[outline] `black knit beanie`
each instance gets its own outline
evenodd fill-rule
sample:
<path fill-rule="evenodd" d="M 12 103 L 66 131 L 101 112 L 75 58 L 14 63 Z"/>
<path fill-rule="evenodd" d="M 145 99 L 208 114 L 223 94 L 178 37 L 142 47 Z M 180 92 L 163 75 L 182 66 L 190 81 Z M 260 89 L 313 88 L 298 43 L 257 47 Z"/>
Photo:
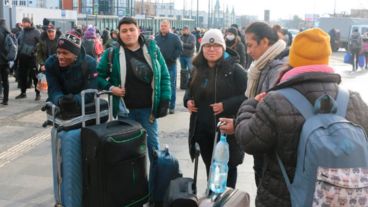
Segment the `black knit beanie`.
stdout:
<path fill-rule="evenodd" d="M 58 41 L 58 48 L 66 49 L 67 50 L 71 52 L 77 56 L 79 56 L 81 49 L 81 41 L 82 43 L 80 36 L 79 36 L 73 32 L 68 32 L 60 37 Z"/>

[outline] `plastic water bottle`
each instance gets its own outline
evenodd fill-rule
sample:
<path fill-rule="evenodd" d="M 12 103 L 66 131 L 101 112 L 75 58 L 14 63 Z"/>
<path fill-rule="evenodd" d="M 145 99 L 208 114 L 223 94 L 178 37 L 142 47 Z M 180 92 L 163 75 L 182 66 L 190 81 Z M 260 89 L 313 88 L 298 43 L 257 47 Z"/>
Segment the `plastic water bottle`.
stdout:
<path fill-rule="evenodd" d="M 229 146 L 226 139 L 226 135 L 222 134 L 220 138 L 220 140 L 216 145 L 212 164 L 211 165 L 210 175 L 209 182 L 209 186 L 211 191 L 216 194 L 219 194 L 225 191 L 227 184 L 228 169 L 229 153 Z"/>

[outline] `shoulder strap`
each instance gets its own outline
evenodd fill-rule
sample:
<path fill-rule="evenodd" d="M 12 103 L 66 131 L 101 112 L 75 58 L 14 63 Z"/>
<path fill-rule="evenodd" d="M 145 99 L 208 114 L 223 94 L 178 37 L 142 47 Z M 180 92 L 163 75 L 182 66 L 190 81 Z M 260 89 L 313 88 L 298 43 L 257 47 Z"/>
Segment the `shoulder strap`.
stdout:
<path fill-rule="evenodd" d="M 86 61 L 83 61 L 81 64 L 81 69 L 83 77 L 83 87 L 86 88 L 89 81 L 89 77 L 88 64 Z"/>
<path fill-rule="evenodd" d="M 300 93 L 300 92 L 293 88 L 284 88 L 276 91 L 278 92 L 284 96 L 303 116 L 306 119 L 312 116 L 313 116 L 314 112 L 313 106 L 305 97 L 305 96 Z"/>
<path fill-rule="evenodd" d="M 113 66 L 113 53 L 114 47 L 110 47 L 109 49 L 108 47 L 108 64 L 107 73 L 108 77 L 111 75 Z"/>
<path fill-rule="evenodd" d="M 349 101 L 349 95 L 350 97 L 349 91 L 343 88 L 339 87 L 339 88 L 336 100 L 337 104 L 337 114 L 343 117 L 347 116 L 346 115 L 348 105 Z"/>

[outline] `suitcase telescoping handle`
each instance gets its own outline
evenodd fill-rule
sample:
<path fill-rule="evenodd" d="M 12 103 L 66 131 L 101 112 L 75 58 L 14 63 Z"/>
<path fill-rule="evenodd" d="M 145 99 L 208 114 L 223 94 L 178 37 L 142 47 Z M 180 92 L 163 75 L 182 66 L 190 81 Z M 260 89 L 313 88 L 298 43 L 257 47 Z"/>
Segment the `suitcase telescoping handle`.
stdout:
<path fill-rule="evenodd" d="M 195 194 L 197 193 L 197 179 L 198 167 L 198 163 L 200 152 L 200 147 L 198 143 L 195 143 L 195 162 L 194 171 L 193 182 L 192 187 L 194 195 Z"/>
<path fill-rule="evenodd" d="M 100 100 L 100 96 L 102 95 L 106 95 L 104 94 L 108 95 L 108 107 L 109 113 L 108 120 L 109 124 L 113 119 L 113 95 L 112 91 L 102 90 L 104 91 L 101 91 L 96 94 L 98 103 Z M 99 104 L 101 103 L 99 103 L 98 106 L 100 106 Z"/>
<path fill-rule="evenodd" d="M 41 125 L 45 128 L 49 125 L 53 124 L 53 127 L 55 127 L 55 123 L 56 117 L 60 112 L 60 108 L 51 102 L 46 102 L 44 106 L 41 107 L 41 111 L 45 111 L 49 109 L 50 107 L 51 109 L 51 110 L 53 121 L 51 122 L 48 120 L 47 120 Z"/>
<path fill-rule="evenodd" d="M 85 117 L 85 104 L 86 106 L 85 99 L 85 95 L 91 93 L 93 93 L 94 94 L 95 106 L 96 109 L 95 109 L 97 117 L 96 120 L 96 124 L 99 124 L 100 122 L 100 115 L 99 117 L 100 110 L 99 103 L 97 103 L 97 96 L 98 90 L 96 89 L 86 89 L 81 91 L 81 109 L 83 122 L 82 120 L 82 127 L 85 127 L 86 125 L 85 120 L 83 118 Z"/>

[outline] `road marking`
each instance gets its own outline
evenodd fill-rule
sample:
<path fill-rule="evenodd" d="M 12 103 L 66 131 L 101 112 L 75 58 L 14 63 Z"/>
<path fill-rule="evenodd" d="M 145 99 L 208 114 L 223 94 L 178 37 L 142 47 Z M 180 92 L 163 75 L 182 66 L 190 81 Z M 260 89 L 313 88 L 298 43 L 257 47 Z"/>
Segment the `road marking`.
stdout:
<path fill-rule="evenodd" d="M 33 149 L 42 143 L 50 139 L 50 129 L 47 129 L 42 132 L 35 135 L 36 136 L 31 137 L 24 141 L 12 147 L 1 153 L 0 154 L 0 168 L 1 168 Z"/>

